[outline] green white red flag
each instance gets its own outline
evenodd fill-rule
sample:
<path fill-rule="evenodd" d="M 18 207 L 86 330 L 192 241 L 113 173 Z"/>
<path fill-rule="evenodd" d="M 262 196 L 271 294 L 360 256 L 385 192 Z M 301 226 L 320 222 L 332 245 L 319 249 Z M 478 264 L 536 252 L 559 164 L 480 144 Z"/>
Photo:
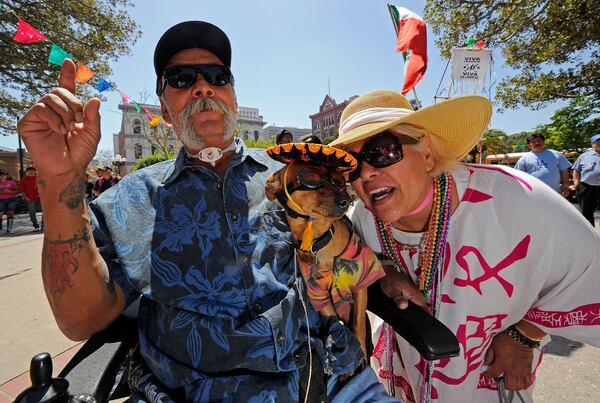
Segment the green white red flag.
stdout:
<path fill-rule="evenodd" d="M 403 54 L 405 65 L 405 78 L 402 92 L 403 96 L 416 86 L 422 79 L 425 73 L 427 66 L 427 37 L 426 26 L 424 20 L 414 12 L 403 7 L 387 4 L 397 33 L 397 46 L 396 51 Z"/>

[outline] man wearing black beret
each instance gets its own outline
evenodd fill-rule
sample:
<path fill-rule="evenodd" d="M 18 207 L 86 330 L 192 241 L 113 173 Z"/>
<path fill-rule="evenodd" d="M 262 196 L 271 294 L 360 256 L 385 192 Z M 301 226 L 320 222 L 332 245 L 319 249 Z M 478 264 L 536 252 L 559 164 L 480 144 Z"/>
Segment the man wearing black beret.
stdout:
<path fill-rule="evenodd" d="M 19 131 L 39 171 L 41 200 L 47 217 L 42 261 L 44 286 L 57 323 L 65 335 L 74 340 L 82 340 L 107 327 L 131 303 L 141 296 L 138 318 L 139 344 L 134 374 L 144 374 L 131 384 L 139 395 L 149 390 L 163 392 L 178 401 L 323 401 L 386 401 L 387 396 L 370 368 L 361 369 L 363 357 L 359 343 L 347 328 L 336 321 L 319 317 L 308 301 L 295 265 L 290 229 L 274 203 L 264 196 L 264 181 L 279 165 L 262 150 L 247 148 L 241 139 L 234 137 L 237 104 L 231 67 L 231 45 L 224 31 L 207 22 L 190 21 L 175 25 L 162 35 L 155 50 L 156 91 L 160 98 L 163 120 L 172 126 L 183 146 L 175 160 L 164 161 L 128 175 L 85 208 L 85 169 L 95 153 L 100 136 L 99 100 L 94 98 L 83 104 L 75 95 L 75 65 L 68 59 L 62 65 L 59 86 L 33 106 L 19 122 Z M 354 371 L 355 376 L 342 383 L 337 376 Z"/>

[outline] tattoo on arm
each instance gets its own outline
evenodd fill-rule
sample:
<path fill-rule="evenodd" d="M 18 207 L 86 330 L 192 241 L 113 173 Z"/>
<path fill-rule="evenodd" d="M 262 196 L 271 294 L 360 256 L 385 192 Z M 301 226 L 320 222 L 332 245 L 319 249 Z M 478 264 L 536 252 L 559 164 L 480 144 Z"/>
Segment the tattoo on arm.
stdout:
<path fill-rule="evenodd" d="M 44 239 L 42 255 L 42 269 L 45 273 L 45 282 L 49 291 L 49 298 L 54 305 L 62 296 L 67 289 L 72 286 L 71 276 L 79 270 L 79 259 L 81 254 L 86 248 L 90 246 L 89 242 L 92 238 L 90 232 L 86 227 L 75 232 L 70 238 L 53 240 Z M 115 295 L 115 288 L 113 278 L 108 278 L 106 287 L 111 295 Z"/>
<path fill-rule="evenodd" d="M 81 204 L 82 204 L 85 197 L 86 183 L 84 176 L 78 173 L 73 179 L 59 194 L 59 202 L 65 204 L 69 209 L 73 209 L 77 208 Z"/>

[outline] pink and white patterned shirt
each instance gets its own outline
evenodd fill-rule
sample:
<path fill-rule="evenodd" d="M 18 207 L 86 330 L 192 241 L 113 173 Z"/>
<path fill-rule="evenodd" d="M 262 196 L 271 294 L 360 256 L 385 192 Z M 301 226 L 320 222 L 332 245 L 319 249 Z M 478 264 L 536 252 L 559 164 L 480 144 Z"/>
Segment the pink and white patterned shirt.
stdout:
<path fill-rule="evenodd" d="M 522 319 L 528 320 L 548 334 L 557 335 L 600 347 L 600 236 L 571 204 L 537 179 L 509 167 L 465 164 L 451 172 L 457 186 L 460 202 L 451 218 L 442 286 L 439 319 L 457 336 L 461 349 L 459 357 L 436 361 L 432 368 L 431 401 L 450 402 L 498 402 L 497 382 L 480 374 L 488 367 L 483 365 L 485 354 L 495 335 Z M 390 371 L 385 351 L 387 334 L 383 331 L 383 322 L 377 317 L 372 323 L 374 350 L 373 366 L 383 384 L 387 386 L 393 380 L 397 397 L 407 401 L 420 401 L 422 377 L 420 370 L 425 363 L 416 350 L 396 334 L 402 362 L 396 354 L 393 358 L 393 375 Z M 352 219 L 356 230 L 376 253 L 381 252 L 372 213 L 360 201 L 354 209 Z M 404 244 L 418 245 L 424 235 L 393 230 L 393 237 Z M 401 256 L 415 281 L 419 254 L 403 250 Z M 534 349 L 533 373 L 541 363 L 543 349 Z M 532 387 L 521 393 L 526 401 L 532 401 Z"/>

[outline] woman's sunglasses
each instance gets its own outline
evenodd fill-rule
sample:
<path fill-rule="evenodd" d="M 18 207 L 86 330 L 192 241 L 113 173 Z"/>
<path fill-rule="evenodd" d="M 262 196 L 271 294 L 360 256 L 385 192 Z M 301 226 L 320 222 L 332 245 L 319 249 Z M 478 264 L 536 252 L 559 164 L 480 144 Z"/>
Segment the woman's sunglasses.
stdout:
<path fill-rule="evenodd" d="M 160 88 L 159 94 L 162 94 L 166 85 L 167 84 L 174 88 L 182 89 L 191 87 L 196 82 L 198 74 L 201 74 L 205 81 L 211 85 L 216 86 L 223 86 L 234 83 L 234 78 L 230 70 L 227 66 L 214 64 L 201 64 L 197 65 L 191 65 L 177 66 L 166 69 L 163 74 L 163 79 Z"/>
<path fill-rule="evenodd" d="M 345 181 L 342 175 L 336 172 L 332 177 L 328 172 L 323 173 L 316 169 L 307 168 L 299 171 L 293 181 L 287 184 L 287 189 L 290 194 L 296 190 L 314 190 L 322 188 L 326 184 L 326 180 L 339 190 L 345 188 Z"/>
<path fill-rule="evenodd" d="M 349 152 L 357 161 L 357 168 L 348 174 L 348 182 L 352 182 L 356 180 L 360 177 L 363 161 L 375 168 L 384 168 L 403 160 L 403 149 L 402 144 L 415 144 L 418 140 L 409 136 L 397 135 L 389 131 L 386 131 L 366 142 L 361 151 L 357 153 L 355 152 Z"/>

